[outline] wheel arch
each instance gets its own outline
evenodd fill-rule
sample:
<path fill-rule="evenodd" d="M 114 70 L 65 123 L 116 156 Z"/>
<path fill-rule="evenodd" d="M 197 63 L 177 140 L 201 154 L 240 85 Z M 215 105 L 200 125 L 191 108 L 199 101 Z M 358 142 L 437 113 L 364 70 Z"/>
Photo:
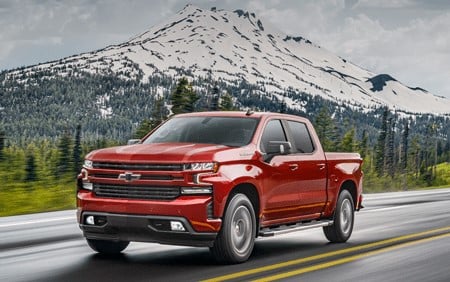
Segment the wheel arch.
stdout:
<path fill-rule="evenodd" d="M 342 183 L 338 196 L 343 190 L 346 190 L 351 194 L 353 202 L 354 207 L 356 210 L 358 203 L 357 186 L 354 181 L 350 180 L 347 180 Z"/>
<path fill-rule="evenodd" d="M 256 223 L 256 230 L 259 230 L 259 224 L 260 202 L 260 197 L 257 189 L 253 184 L 249 183 L 241 183 L 234 187 L 229 193 L 225 207 L 225 210 L 228 206 L 229 202 L 233 195 L 240 193 L 246 195 L 252 204 L 254 210 Z M 258 232 L 255 233 L 258 234 Z"/>

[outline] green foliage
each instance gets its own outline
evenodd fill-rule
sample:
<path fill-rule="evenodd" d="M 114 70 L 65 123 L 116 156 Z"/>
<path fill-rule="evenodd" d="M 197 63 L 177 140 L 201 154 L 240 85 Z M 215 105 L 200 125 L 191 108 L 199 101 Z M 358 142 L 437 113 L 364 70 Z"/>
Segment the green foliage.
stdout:
<path fill-rule="evenodd" d="M 331 117 L 331 115 L 327 107 L 322 107 L 316 118 L 314 122 L 315 129 L 324 150 L 327 151 L 337 151 L 337 141 L 338 143 L 337 129 L 335 123 Z"/>
<path fill-rule="evenodd" d="M 358 150 L 360 154 L 363 159 L 365 158 L 368 152 L 368 135 L 366 130 L 364 130 L 362 136 L 361 142 L 360 142 Z"/>
<path fill-rule="evenodd" d="M 164 99 L 161 97 L 157 99 L 156 98 L 154 106 L 152 111 L 151 118 L 150 130 L 154 129 L 167 119 L 168 112 L 166 108 L 164 103 Z"/>
<path fill-rule="evenodd" d="M 232 111 L 239 110 L 234 106 L 233 101 L 231 95 L 227 93 L 226 93 L 221 97 L 220 101 L 219 110 L 224 111 Z"/>
<path fill-rule="evenodd" d="M 340 149 L 340 151 L 347 152 L 355 152 L 357 149 L 358 145 L 355 139 L 355 129 L 353 128 L 347 132 L 343 137 L 339 147 Z"/>
<path fill-rule="evenodd" d="M 62 173 L 68 172 L 73 163 L 70 152 L 71 150 L 71 144 L 72 142 L 70 133 L 66 130 L 65 130 L 58 143 L 58 148 L 59 156 L 57 166 L 56 175 L 58 175 Z"/>
<path fill-rule="evenodd" d="M 280 108 L 279 112 L 282 113 L 287 113 L 287 104 L 284 98 L 280 104 Z"/>
<path fill-rule="evenodd" d="M 37 180 L 36 170 L 35 157 L 33 153 L 28 153 L 26 157 L 25 176 L 24 182 L 30 181 L 34 181 Z"/>
<path fill-rule="evenodd" d="M 149 133 L 152 128 L 153 128 L 152 123 L 150 120 L 146 119 L 144 119 L 140 124 L 136 130 L 133 137 L 137 139 L 141 139 L 142 138 L 148 133 Z"/>
<path fill-rule="evenodd" d="M 194 91 L 192 85 L 188 82 L 187 78 L 183 78 L 179 80 L 179 81 L 175 89 L 170 98 L 172 105 L 171 111 L 175 114 L 194 112 L 195 108 L 195 102 L 200 98 Z"/>
<path fill-rule="evenodd" d="M 165 120 L 167 119 L 167 114 L 168 112 L 164 106 L 164 99 L 162 98 L 157 98 L 159 99 L 155 100 L 155 104 L 152 111 L 151 120 L 147 119 L 145 119 L 140 123 L 135 132 L 133 136 L 134 138 L 139 139 L 143 138 L 145 136 L 152 130 L 158 126 Z"/>
<path fill-rule="evenodd" d="M 5 146 L 5 135 L 4 131 L 0 129 L 0 161 L 3 160 L 3 153 L 4 155 L 3 151 Z"/>
<path fill-rule="evenodd" d="M 220 109 L 219 104 L 220 95 L 220 91 L 217 85 L 214 85 L 211 95 L 212 95 L 210 104 L 208 110 L 212 111 L 216 111 Z"/>
<path fill-rule="evenodd" d="M 2 180 L 2 185 L 0 185 L 0 216 L 6 216 L 20 214 L 50 211 L 73 208 L 75 207 L 75 182 L 71 173 L 60 174 L 58 178 L 54 178 L 54 169 L 58 160 L 58 149 L 52 142 L 46 141 L 28 143 L 27 148 L 22 148 L 15 145 L 4 148 L 4 160 L 0 162 L 0 177 Z"/>
<path fill-rule="evenodd" d="M 383 112 L 382 123 L 382 125 L 380 133 L 379 132 L 376 148 L 376 170 L 378 174 L 379 175 L 383 175 L 385 171 L 386 148 L 387 139 L 388 123 L 387 125 L 388 117 L 388 112 L 389 114 L 388 108 L 385 108 Z"/>
<path fill-rule="evenodd" d="M 76 128 L 75 138 L 73 150 L 73 167 L 74 175 L 78 174 L 81 168 L 83 162 L 82 158 L 81 135 L 81 126 L 79 123 Z"/>

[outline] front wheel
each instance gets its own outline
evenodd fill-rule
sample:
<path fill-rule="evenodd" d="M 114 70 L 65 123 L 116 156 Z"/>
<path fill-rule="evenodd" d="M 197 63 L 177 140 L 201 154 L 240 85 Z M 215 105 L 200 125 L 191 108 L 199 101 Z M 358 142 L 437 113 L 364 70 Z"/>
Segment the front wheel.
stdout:
<path fill-rule="evenodd" d="M 253 249 L 256 231 L 256 222 L 254 209 L 250 201 L 246 195 L 242 194 L 235 194 L 231 199 L 226 210 L 221 230 L 217 237 L 213 247 L 210 249 L 217 261 L 228 263 L 240 263 L 246 261 L 251 254 Z"/>
<path fill-rule="evenodd" d="M 353 199 L 348 190 L 343 190 L 339 195 L 334 216 L 333 223 L 331 226 L 324 227 L 323 230 L 326 237 L 330 242 L 337 243 L 342 243 L 347 241 L 350 237 L 352 233 L 354 222 L 354 204 Z"/>
<path fill-rule="evenodd" d="M 104 240 L 86 239 L 89 246 L 95 251 L 102 254 L 113 255 L 121 253 L 129 244 L 129 241 L 112 241 Z"/>

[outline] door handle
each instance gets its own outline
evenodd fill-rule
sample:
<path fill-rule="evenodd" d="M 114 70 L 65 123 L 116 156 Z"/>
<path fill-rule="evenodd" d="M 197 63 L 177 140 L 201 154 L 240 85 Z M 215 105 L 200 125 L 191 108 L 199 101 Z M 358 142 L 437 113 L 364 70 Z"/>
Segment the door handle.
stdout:
<path fill-rule="evenodd" d="M 299 165 L 297 164 L 289 164 L 289 166 L 290 170 L 294 171 L 297 170 Z"/>
<path fill-rule="evenodd" d="M 326 168 L 326 164 L 322 163 L 321 164 L 317 164 L 317 167 L 320 169 L 318 170 L 322 170 Z"/>

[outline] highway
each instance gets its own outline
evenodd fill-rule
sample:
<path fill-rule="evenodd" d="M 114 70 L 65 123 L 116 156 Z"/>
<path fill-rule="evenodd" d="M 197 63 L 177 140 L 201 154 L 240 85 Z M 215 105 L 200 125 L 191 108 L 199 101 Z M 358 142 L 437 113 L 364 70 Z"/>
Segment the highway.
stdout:
<path fill-rule="evenodd" d="M 203 280 L 210 281 L 450 281 L 450 189 L 371 194 L 365 195 L 364 209 L 357 213 L 353 235 L 346 244 L 329 244 L 320 228 L 257 240 L 254 251 L 248 262 L 237 265 L 221 265 L 214 261 L 207 248 L 193 248 L 141 243 L 131 243 L 123 255 L 115 257 L 104 257 L 95 253 L 87 246 L 77 225 L 74 210 L 0 218 L 0 281 L 199 281 Z"/>

